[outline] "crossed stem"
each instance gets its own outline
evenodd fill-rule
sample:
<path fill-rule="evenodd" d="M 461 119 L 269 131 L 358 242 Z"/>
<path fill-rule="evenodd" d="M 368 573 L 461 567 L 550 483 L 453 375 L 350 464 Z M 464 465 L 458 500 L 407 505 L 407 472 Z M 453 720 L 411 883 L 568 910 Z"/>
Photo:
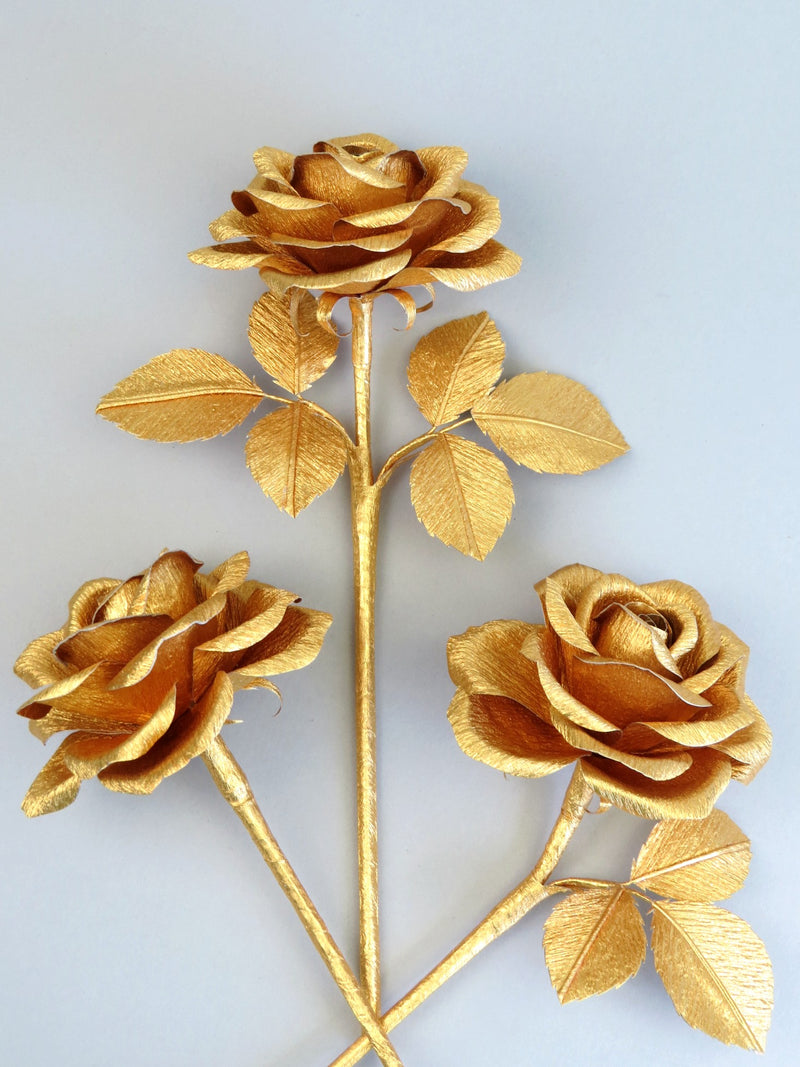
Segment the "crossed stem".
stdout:
<path fill-rule="evenodd" d="M 404 1067 L 383 1027 L 368 1004 L 357 980 L 292 867 L 271 832 L 256 802 L 246 777 L 225 743 L 218 737 L 204 754 L 203 758 L 218 789 L 241 820 L 296 912 L 365 1033 L 367 1049 L 371 1044 L 384 1067 Z"/>

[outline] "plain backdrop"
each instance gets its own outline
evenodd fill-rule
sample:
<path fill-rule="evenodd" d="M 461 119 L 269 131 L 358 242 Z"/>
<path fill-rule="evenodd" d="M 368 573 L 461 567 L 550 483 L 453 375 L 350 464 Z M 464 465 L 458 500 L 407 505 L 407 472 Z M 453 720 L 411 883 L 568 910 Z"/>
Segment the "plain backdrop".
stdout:
<path fill-rule="evenodd" d="M 242 694 L 226 737 L 248 772 L 268 819 L 347 955 L 357 957 L 348 491 L 344 480 L 294 521 L 265 500 L 242 461 L 247 425 L 218 440 L 177 447 L 140 442 L 92 415 L 97 399 L 141 363 L 170 348 L 195 346 L 221 353 L 267 385 L 247 348 L 247 313 L 262 289 L 256 273 L 225 273 L 192 266 L 184 253 L 208 242 L 206 227 L 252 174 L 251 152 L 265 143 L 300 153 L 322 138 L 373 130 L 406 147 L 458 143 L 470 151 L 468 175 L 501 197 L 501 239 L 524 257 L 517 278 L 468 296 L 445 290 L 409 335 L 390 301 L 376 314 L 375 449 L 380 458 L 424 428 L 404 385 L 407 356 L 418 336 L 446 320 L 488 308 L 507 341 L 507 373 L 546 369 L 574 376 L 599 395 L 632 446 L 628 457 L 581 478 L 542 476 L 514 467 L 517 506 L 506 534 L 482 565 L 432 540 L 413 516 L 405 470 L 387 491 L 379 556 L 378 663 L 381 866 L 385 1001 L 392 1004 L 531 868 L 557 812 L 567 774 L 536 781 L 510 779 L 465 757 L 444 716 L 452 692 L 444 654 L 446 637 L 491 618 L 540 619 L 533 582 L 575 559 L 643 581 L 673 576 L 699 587 L 721 619 L 753 646 L 747 687 L 775 730 L 774 758 L 751 786 L 732 785 L 721 805 L 755 841 L 750 880 L 730 904 L 765 940 L 776 966 L 776 1013 L 765 1061 L 788 1065 L 798 1042 L 797 975 L 797 491 L 800 7 L 791 0 L 736 0 L 330 3 L 7 0 L 2 35 L 2 472 L 2 820 L 0 1060 L 11 1067 L 219 1067 L 309 1067 L 327 1063 L 358 1034 L 355 1022 L 276 885 L 198 760 L 146 798 L 115 795 L 90 782 L 69 810 L 28 822 L 18 804 L 47 755 L 13 711 L 28 693 L 10 666 L 28 640 L 61 624 L 69 594 L 90 576 L 135 574 L 165 547 L 184 548 L 211 565 L 246 546 L 257 578 L 293 589 L 337 619 L 315 665 L 283 680 L 283 711 L 268 693 Z M 622 990 L 560 1008 L 541 957 L 543 908 L 491 947 L 393 1033 L 407 1067 L 544 1063 L 742 1065 L 753 1057 L 689 1029 L 676 1014 L 649 960 Z M 650 824 L 617 811 L 585 820 L 561 867 L 566 873 L 623 878 Z M 348 346 L 310 397 L 351 418 Z"/>

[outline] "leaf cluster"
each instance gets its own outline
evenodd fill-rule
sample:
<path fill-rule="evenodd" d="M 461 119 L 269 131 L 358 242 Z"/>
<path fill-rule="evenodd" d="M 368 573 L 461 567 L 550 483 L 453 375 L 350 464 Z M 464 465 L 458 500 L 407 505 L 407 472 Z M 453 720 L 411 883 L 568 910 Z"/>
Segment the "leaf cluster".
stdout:
<path fill-rule="evenodd" d="M 635 975 L 645 957 L 647 945 L 644 923 L 637 901 L 649 904 L 651 916 L 651 945 L 655 966 L 678 1013 L 691 1025 L 725 1043 L 763 1052 L 772 1008 L 772 967 L 764 946 L 745 921 L 713 903 L 727 898 L 745 883 L 751 855 L 749 840 L 725 813 L 716 810 L 703 820 L 666 820 L 655 825 L 633 865 L 628 883 L 568 879 L 553 885 L 569 892 L 569 896 L 555 907 L 544 928 L 544 951 L 551 980 L 562 1004 L 616 988 Z"/>
<path fill-rule="evenodd" d="M 509 458 L 536 471 L 579 474 L 597 467 L 625 452 L 627 445 L 599 401 L 584 386 L 560 375 L 542 372 L 521 374 L 497 385 L 505 357 L 505 343 L 488 313 L 482 312 L 442 325 L 421 338 L 411 354 L 408 369 L 409 391 L 432 429 L 396 451 L 384 465 L 377 479 L 380 489 L 402 460 L 415 456 L 411 471 L 411 500 L 418 516 L 430 534 L 468 555 L 482 560 L 495 544 L 510 519 L 515 493 L 506 465 L 498 455 L 454 432 L 471 421 Z M 307 292 L 282 297 L 268 291 L 255 303 L 250 316 L 249 337 L 255 359 L 288 396 L 269 395 L 238 368 L 219 355 L 196 349 L 177 349 L 156 357 L 118 384 L 98 405 L 99 414 L 139 437 L 169 442 L 200 440 L 227 433 L 245 419 L 265 398 L 283 405 L 254 423 L 244 448 L 249 469 L 264 493 L 292 516 L 333 485 L 346 466 L 354 446 L 339 420 L 301 395 L 333 365 L 340 338 L 320 321 L 318 302 Z"/>

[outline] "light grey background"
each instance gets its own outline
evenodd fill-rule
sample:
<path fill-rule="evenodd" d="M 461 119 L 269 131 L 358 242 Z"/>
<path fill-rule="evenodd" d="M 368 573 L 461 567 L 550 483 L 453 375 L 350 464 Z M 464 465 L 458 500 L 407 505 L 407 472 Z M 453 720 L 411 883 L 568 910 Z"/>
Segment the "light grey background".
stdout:
<path fill-rule="evenodd" d="M 509 779 L 466 758 L 456 746 L 444 714 L 452 691 L 443 655 L 446 636 L 493 617 L 540 618 L 532 583 L 574 559 L 645 580 L 675 576 L 699 587 L 722 619 L 753 646 L 748 688 L 775 729 L 774 759 L 751 787 L 731 786 L 722 805 L 755 840 L 749 884 L 730 904 L 763 937 L 775 961 L 777 997 L 767 1062 L 789 1064 L 797 1037 L 797 613 L 798 71 L 799 6 L 792 2 L 509 2 L 301 3 L 13 2 L 3 34 L 2 401 L 2 748 L 2 1061 L 10 1066 L 302 1067 L 326 1063 L 358 1033 L 350 1014 L 273 881 L 198 761 L 146 799 L 117 796 L 90 782 L 70 810 L 29 823 L 17 806 L 46 755 L 12 712 L 28 692 L 9 667 L 27 640 L 62 623 L 67 597 L 87 577 L 135 573 L 165 546 L 184 547 L 211 565 L 247 546 L 256 576 L 294 589 L 337 619 L 315 666 L 285 680 L 281 715 L 267 693 L 243 694 L 228 739 L 248 771 L 272 826 L 347 954 L 357 954 L 348 500 L 344 481 L 293 522 L 264 499 L 242 463 L 243 429 L 213 442 L 171 447 L 140 442 L 92 416 L 96 399 L 149 357 L 179 346 L 207 347 L 255 373 L 246 338 L 247 311 L 261 289 L 256 273 L 226 274 L 192 266 L 184 252 L 208 242 L 205 227 L 251 174 L 250 153 L 263 143 L 303 152 L 317 139 L 372 129 L 407 147 L 456 143 L 470 150 L 469 176 L 502 198 L 502 239 L 525 258 L 518 278 L 469 296 L 444 290 L 412 334 L 396 333 L 398 308 L 378 312 L 375 396 L 376 452 L 382 457 L 424 426 L 405 389 L 405 358 L 418 335 L 451 318 L 488 308 L 508 341 L 507 372 L 546 368 L 576 377 L 600 396 L 633 446 L 629 457 L 579 479 L 513 471 L 518 503 L 508 532 L 483 565 L 429 539 L 411 512 L 405 472 L 387 492 L 380 557 L 378 682 L 385 1001 L 394 1002 L 533 865 L 560 802 L 566 775 L 535 782 Z M 549 985 L 540 947 L 543 913 L 535 913 L 482 955 L 394 1033 L 407 1067 L 547 1063 L 736 1065 L 752 1058 L 689 1029 L 676 1015 L 649 961 L 633 982 L 600 998 L 561 1009 Z M 622 877 L 649 824 L 615 812 L 584 823 L 562 869 L 577 874 Z M 312 397 L 345 415 L 350 405 L 347 349 Z"/>

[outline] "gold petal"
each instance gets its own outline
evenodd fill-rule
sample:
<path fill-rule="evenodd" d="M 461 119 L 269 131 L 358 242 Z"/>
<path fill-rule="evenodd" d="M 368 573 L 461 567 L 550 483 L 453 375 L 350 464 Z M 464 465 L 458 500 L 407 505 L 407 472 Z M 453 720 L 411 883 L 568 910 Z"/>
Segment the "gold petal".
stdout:
<path fill-rule="evenodd" d="M 277 183 L 279 187 L 290 195 L 294 193 L 291 184 L 291 178 L 294 159 L 294 155 L 279 149 L 265 146 L 255 151 L 253 155 L 253 161 L 260 175 L 266 180 Z"/>
<path fill-rule="evenodd" d="M 753 723 L 752 713 L 733 692 L 728 691 L 729 700 L 721 701 L 691 721 L 638 722 L 626 727 L 620 739 L 619 745 L 633 751 L 640 751 L 666 739 L 681 747 L 692 748 L 714 746 Z"/>
<path fill-rule="evenodd" d="M 401 150 L 377 157 L 369 164 L 403 186 L 406 199 L 410 199 L 415 189 L 424 176 L 424 168 L 416 153 L 408 150 Z"/>
<path fill-rule="evenodd" d="M 424 284 L 432 279 L 458 291 L 473 291 L 492 283 L 512 277 L 518 273 L 522 262 L 519 256 L 495 240 L 489 240 L 480 249 L 462 254 L 441 253 L 435 263 L 417 267 L 413 265 L 398 275 L 395 284 L 401 286 Z"/>
<path fill-rule="evenodd" d="M 267 291 L 254 305 L 250 316 L 249 337 L 255 358 L 273 378 L 289 392 L 299 395 L 326 372 L 336 357 L 339 338 L 321 326 L 317 317 L 318 305 L 312 294 L 301 291 L 293 310 L 291 299 Z"/>
<path fill-rule="evenodd" d="M 698 693 L 703 693 L 724 678 L 729 687 L 743 691 L 745 673 L 749 656 L 749 648 L 726 626 L 716 622 L 715 626 L 719 636 L 719 650 L 704 668 L 686 678 L 684 684 Z M 690 670 L 692 665 L 688 656 L 684 658 L 684 665 Z"/>
<path fill-rule="evenodd" d="M 465 253 L 479 249 L 498 231 L 501 221 L 498 198 L 490 195 L 480 186 L 462 182 L 457 193 L 458 199 L 470 205 L 469 215 L 462 222 L 463 228 L 426 248 L 415 261 L 421 266 L 433 261 L 439 253 Z"/>
<path fill-rule="evenodd" d="M 709 749 L 699 749 L 693 753 L 691 766 L 682 775 L 665 781 L 654 781 L 619 764 L 593 757 L 584 757 L 581 761 L 582 772 L 587 783 L 603 799 L 628 812 L 649 819 L 693 819 L 706 817 L 731 779 L 730 760 Z"/>
<path fill-rule="evenodd" d="M 676 680 L 681 680 L 681 674 L 665 642 L 665 635 L 627 605 L 613 603 L 608 606 L 599 618 L 594 619 L 599 624 L 593 643 L 600 656 L 621 659 L 660 674 L 666 673 Z"/>
<path fill-rule="evenodd" d="M 710 704 L 708 700 L 677 683 L 637 664 L 597 658 L 587 659 L 576 655 L 569 664 L 568 689 L 578 700 L 591 707 L 620 729 L 634 722 L 662 721 L 669 722 L 684 722 L 697 716 L 698 709 L 708 708 Z"/>
<path fill-rule="evenodd" d="M 406 250 L 366 264 L 349 269 L 328 273 L 297 275 L 286 275 L 265 266 L 259 273 L 265 283 L 278 292 L 283 292 L 293 286 L 305 289 L 320 289 L 328 291 L 355 294 L 369 291 L 377 283 L 390 279 L 408 263 L 412 253 Z"/>
<path fill-rule="evenodd" d="M 691 651 L 679 661 L 679 666 L 684 677 L 695 675 L 720 649 L 720 635 L 719 626 L 714 620 L 707 602 L 693 587 L 675 580 L 665 580 L 641 586 L 655 603 L 666 611 L 673 607 L 689 607 L 695 616 L 698 626 L 698 639 Z"/>
<path fill-rule="evenodd" d="M 133 760 L 143 755 L 171 726 L 176 712 L 176 691 L 173 687 L 155 713 L 133 733 L 121 739 L 112 736 L 77 733 L 70 736 L 64 746 L 64 763 L 80 779 L 92 778 L 105 768 L 115 762 Z"/>
<path fill-rule="evenodd" d="M 553 986 L 562 1004 L 596 995 L 621 985 L 636 974 L 645 958 L 647 945 L 642 918 L 631 893 L 622 886 L 612 885 L 607 887 L 586 889 L 573 892 L 553 910 L 544 927 L 544 946 L 546 963 Z"/>
<path fill-rule="evenodd" d="M 411 353 L 408 368 L 409 389 L 420 410 L 432 426 L 438 426 L 458 417 L 486 394 L 500 375 L 505 355 L 505 346 L 499 332 L 486 311 L 441 325 L 422 337 Z"/>
<path fill-rule="evenodd" d="M 278 205 L 259 198 L 252 200 L 244 193 L 240 195 L 240 204 L 248 209 L 244 212 L 234 209 L 225 213 L 212 223 L 210 227 L 212 237 L 219 242 L 241 236 L 251 237 L 259 243 L 270 238 L 272 233 L 281 233 L 327 240 L 333 236 L 333 226 L 341 216 L 335 205 L 288 197 L 289 204 Z"/>
<path fill-rule="evenodd" d="M 177 349 L 156 357 L 117 384 L 98 404 L 97 413 L 137 437 L 167 442 L 201 440 L 227 433 L 241 422 L 263 400 L 263 394 L 256 384 L 239 369 L 220 356 L 197 349 Z"/>
<path fill-rule="evenodd" d="M 139 574 L 120 583 L 100 601 L 94 614 L 93 621 L 109 621 L 126 617 L 131 615 L 131 610 L 140 591 L 143 575 Z"/>
<path fill-rule="evenodd" d="M 573 611 L 580 590 L 601 575 L 600 571 L 578 564 L 563 568 L 534 586 L 542 603 L 543 609 L 549 625 L 562 640 L 573 647 L 592 654 L 597 652 L 586 634 L 576 622 Z"/>
<path fill-rule="evenodd" d="M 464 553 L 480 560 L 484 559 L 501 535 L 510 518 L 514 500 L 513 486 L 505 466 L 499 458 L 472 442 L 448 433 L 442 433 L 415 458 L 411 471 L 411 500 L 418 517 L 430 534 Z"/>
<path fill-rule="evenodd" d="M 276 675 L 304 667 L 313 661 L 319 653 L 325 635 L 332 622 L 332 616 L 327 613 L 305 608 L 290 606 L 281 622 L 275 630 L 247 652 L 240 667 L 230 675 L 235 686 L 243 679 L 253 679 Z"/>
<path fill-rule="evenodd" d="M 293 185 L 302 197 L 318 201 L 333 203 L 342 215 L 393 206 L 405 201 L 405 187 L 360 162 L 342 150 L 336 157 L 326 152 L 299 156 L 295 158 Z"/>
<path fill-rule="evenodd" d="M 108 688 L 119 670 L 119 664 L 98 664 L 77 674 L 70 681 L 80 680 L 69 690 L 65 685 L 62 692 L 54 692 L 56 686 L 32 699 L 41 701 L 19 710 L 21 715 L 34 719 L 30 724 L 31 732 L 44 741 L 55 733 L 67 730 L 81 730 L 96 734 L 120 735 L 130 733 L 149 718 L 171 686 L 170 680 L 161 678 L 149 679 L 138 686 L 117 691 Z"/>
<path fill-rule="evenodd" d="M 284 617 L 288 606 L 298 600 L 295 594 L 265 585 L 259 585 L 242 608 L 243 621 L 237 626 L 196 647 L 193 653 L 192 680 L 193 694 L 195 698 L 207 688 L 217 670 L 230 671 L 242 662 L 242 652 L 257 644 L 275 629 Z"/>
<path fill-rule="evenodd" d="M 739 890 L 746 880 L 751 857 L 750 841 L 725 813 L 714 809 L 707 818 L 700 820 L 668 820 L 661 822 L 652 830 L 632 867 L 631 880 L 639 886 L 662 895 L 684 900 L 710 902 L 724 899 Z"/>
<path fill-rule="evenodd" d="M 494 392 L 473 407 L 473 417 L 478 425 L 496 445 L 516 462 L 539 472 L 579 474 L 595 469 L 628 451 L 627 444 L 600 401 L 581 384 L 559 374 L 537 372 L 518 375 L 502 383 Z"/>
<path fill-rule="evenodd" d="M 674 752 L 667 754 L 646 754 L 642 755 L 626 752 L 612 745 L 604 743 L 571 721 L 557 709 L 553 708 L 551 718 L 553 725 L 570 745 L 579 750 L 618 764 L 644 778 L 659 782 L 674 780 L 688 772 L 692 765 L 692 756 L 685 752 Z"/>
<path fill-rule="evenodd" d="M 459 688 L 450 704 L 448 715 L 458 744 L 468 756 L 503 772 L 525 777 L 539 777 L 549 774 L 574 761 L 580 755 L 566 743 L 553 728 L 523 706 L 508 698 L 489 695 L 470 695 Z"/>
<path fill-rule="evenodd" d="M 80 779 L 69 770 L 64 761 L 64 748 L 70 738 L 67 738 L 41 770 L 27 792 L 22 804 L 22 809 L 27 816 L 33 817 L 63 809 L 76 799 L 80 786 Z"/>
<path fill-rule="evenodd" d="M 83 584 L 70 599 L 68 621 L 65 627 L 66 632 L 73 632 L 95 621 L 95 615 L 107 596 L 120 586 L 119 579 L 107 578 L 99 578 Z"/>
<path fill-rule="evenodd" d="M 250 558 L 247 551 L 241 551 L 228 558 L 216 567 L 208 576 L 213 582 L 212 592 L 217 593 L 226 592 L 240 585 L 246 580 L 250 565 Z"/>
<path fill-rule="evenodd" d="M 32 640 L 14 663 L 14 673 L 33 688 L 52 684 L 66 677 L 72 672 L 66 665 L 55 658 L 53 651 L 66 634 L 66 629 L 62 628 Z"/>
<path fill-rule="evenodd" d="M 132 613 L 139 614 L 157 615 L 165 614 L 176 620 L 185 615 L 197 606 L 197 599 L 194 590 L 194 576 L 203 564 L 193 559 L 185 551 L 164 551 L 143 575 L 139 593 L 132 606 Z"/>
<path fill-rule="evenodd" d="M 764 945 L 745 922 L 733 914 L 707 903 L 653 901 L 652 945 L 655 966 L 678 1013 L 692 1026 L 727 1044 L 733 1044 L 749 1050 L 764 1052 L 773 1002 L 773 978 L 771 964 Z"/>
<path fill-rule="evenodd" d="M 187 668 L 194 647 L 200 644 L 210 636 L 203 628 L 212 621 L 226 608 L 226 594 L 218 593 L 200 604 L 165 630 L 129 662 L 109 683 L 109 688 L 114 691 L 133 686 L 140 682 L 150 674 L 159 658 L 170 663 L 176 655 L 179 660 L 187 659 Z M 196 631 L 187 643 L 177 640 L 192 631 Z M 184 669 L 188 681 L 189 670 Z M 172 669 L 177 668 L 177 663 L 172 663 Z"/>
<path fill-rule="evenodd" d="M 595 619 L 612 603 L 637 603 L 658 612 L 658 605 L 643 589 L 621 574 L 610 574 L 600 573 L 597 579 L 585 586 L 578 596 L 573 613 L 579 626 L 591 636 Z"/>
<path fill-rule="evenodd" d="M 527 638 L 543 628 L 525 622 L 506 620 L 497 620 L 469 629 L 464 633 L 450 638 L 447 644 L 447 654 L 450 677 L 456 685 L 470 694 L 494 694 L 508 697 L 534 712 L 547 721 L 548 713 L 536 666 L 519 652 Z"/>
<path fill-rule="evenodd" d="M 102 661 L 122 665 L 139 652 L 169 626 L 171 619 L 164 615 L 109 620 L 94 624 L 72 634 L 58 645 L 56 653 L 62 663 L 73 670 L 80 670 Z"/>
<path fill-rule="evenodd" d="M 246 460 L 252 475 L 262 490 L 281 509 L 295 516 L 318 496 L 332 487 L 344 469 L 347 459 L 347 442 L 340 427 L 316 412 L 306 402 L 298 401 L 268 415 L 255 424 L 248 437 L 245 449 Z"/>
<path fill-rule="evenodd" d="M 203 753 L 217 737 L 229 715 L 232 705 L 234 692 L 230 680 L 221 671 L 199 702 L 176 719 L 169 730 L 145 753 L 136 759 L 114 764 L 99 772 L 98 778 L 104 786 L 115 791 L 142 795 L 151 793 L 164 778 L 183 768 L 192 758 Z"/>
<path fill-rule="evenodd" d="M 18 708 L 17 713 L 27 718 L 40 719 L 49 709 L 50 703 L 55 699 L 68 695 L 77 689 L 98 669 L 98 665 L 92 665 L 78 672 L 70 674 L 55 681 L 44 689 L 33 695 Z"/>
<path fill-rule="evenodd" d="M 549 706 L 570 722 L 589 730 L 602 733 L 619 734 L 619 727 L 614 723 L 595 711 L 562 686 L 548 665 L 539 659 L 537 650 L 535 656 L 541 685 Z"/>
<path fill-rule="evenodd" d="M 249 241 L 245 241 L 204 247 L 188 253 L 188 258 L 195 263 L 217 269 L 239 270 L 260 265 L 263 261 L 267 253 L 257 245 Z"/>
<path fill-rule="evenodd" d="M 274 234 L 272 240 L 276 248 L 286 250 L 298 260 L 305 264 L 315 273 L 320 274 L 346 271 L 380 259 L 384 255 L 406 246 L 413 233 L 412 229 L 399 229 L 383 234 L 363 236 L 345 241 L 320 241 L 280 234 Z"/>
<path fill-rule="evenodd" d="M 725 754 L 733 760 L 732 774 L 735 779 L 746 783 L 752 780 L 767 761 L 771 753 L 772 743 L 772 733 L 764 718 L 750 698 L 746 695 L 744 699 L 748 709 L 755 717 L 751 724 L 725 740 L 714 745 L 715 749 Z"/>
<path fill-rule="evenodd" d="M 384 230 L 399 226 L 432 233 L 440 233 L 453 227 L 457 233 L 463 225 L 463 217 L 469 214 L 470 206 L 466 201 L 449 199 L 432 201 L 413 201 L 373 211 L 357 213 L 338 220 L 332 229 L 336 240 L 349 239 L 364 230 Z M 427 247 L 430 241 L 425 241 L 422 247 Z"/>
<path fill-rule="evenodd" d="M 416 199 L 448 198 L 457 194 L 460 186 L 460 179 L 468 163 L 468 154 L 464 149 L 454 146 L 434 146 L 417 150 L 417 156 L 425 168 L 427 174 L 413 194 Z"/>
<path fill-rule="evenodd" d="M 327 143 L 346 149 L 350 148 L 365 151 L 378 152 L 382 154 L 388 154 L 398 151 L 398 146 L 382 136 L 372 133 L 363 133 L 351 136 L 327 139 Z"/>

